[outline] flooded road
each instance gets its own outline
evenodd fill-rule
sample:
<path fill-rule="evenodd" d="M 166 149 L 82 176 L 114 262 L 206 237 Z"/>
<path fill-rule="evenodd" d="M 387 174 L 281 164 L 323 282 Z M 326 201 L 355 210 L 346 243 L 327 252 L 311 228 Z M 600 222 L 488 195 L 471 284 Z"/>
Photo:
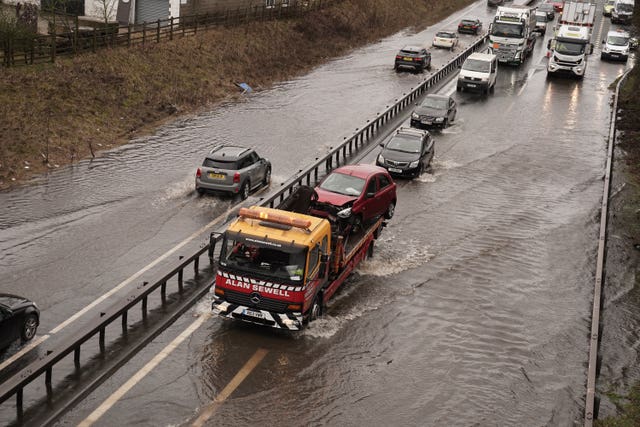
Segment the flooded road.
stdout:
<path fill-rule="evenodd" d="M 274 425 L 571 425 L 582 420 L 593 279 L 609 115 L 610 83 L 625 69 L 623 64 L 602 63 L 596 49 L 583 82 L 546 79 L 545 40 L 538 40 L 533 56 L 521 68 L 501 67 L 494 95 L 456 93 L 454 83 L 440 90 L 455 97 L 459 107 L 455 125 L 434 134 L 436 150 L 433 172 L 413 181 L 399 181 L 397 213 L 376 243 L 375 256 L 364 264 L 333 300 L 325 317 L 295 336 L 213 318 L 209 319 L 117 401 L 109 397 L 200 316 L 209 314 L 209 301 L 204 299 L 61 421 L 60 425 L 77 425 L 106 401 L 111 404 L 95 425 L 189 425 L 208 410 L 207 425 L 244 425 L 257 422 Z M 43 310 L 42 334 L 230 207 L 234 200 L 195 196 L 192 174 L 206 149 L 222 141 L 255 145 L 273 164 L 275 186 L 341 140 L 422 79 L 420 74 L 392 72 L 392 58 L 400 46 L 430 39 L 436 29 L 453 28 L 461 16 L 471 14 L 488 23 L 493 11 L 482 2 L 417 35 L 399 34 L 327 64 L 308 75 L 265 92 L 162 129 L 146 142 L 117 149 L 100 159 L 57 174 L 39 186 L 0 195 L 1 280 L 6 290 L 36 298 Z M 211 405 L 258 352 L 264 356 L 224 401 Z M 444 63 L 451 53 L 434 50 L 434 63 Z M 363 161 L 374 162 L 376 151 Z"/>

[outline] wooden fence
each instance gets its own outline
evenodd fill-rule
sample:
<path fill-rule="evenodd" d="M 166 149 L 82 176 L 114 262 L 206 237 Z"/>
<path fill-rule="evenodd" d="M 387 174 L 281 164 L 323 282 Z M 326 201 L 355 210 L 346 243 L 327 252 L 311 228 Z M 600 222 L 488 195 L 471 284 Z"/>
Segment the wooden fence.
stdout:
<path fill-rule="evenodd" d="M 239 25 L 254 21 L 262 21 L 300 17 L 310 12 L 327 6 L 335 0 L 310 0 L 303 2 L 295 2 L 289 5 L 280 4 L 273 7 L 257 6 L 219 12 L 169 18 L 152 22 L 118 27 L 107 24 L 93 28 L 80 26 L 77 17 L 72 17 L 59 25 L 52 25 L 53 29 L 49 35 L 34 35 L 33 37 L 17 39 L 7 39 L 0 41 L 0 57 L 3 67 L 10 67 L 54 62 L 58 56 L 71 56 L 88 52 L 93 52 L 106 47 L 129 46 L 167 41 L 179 37 L 189 36 L 214 27 Z"/>

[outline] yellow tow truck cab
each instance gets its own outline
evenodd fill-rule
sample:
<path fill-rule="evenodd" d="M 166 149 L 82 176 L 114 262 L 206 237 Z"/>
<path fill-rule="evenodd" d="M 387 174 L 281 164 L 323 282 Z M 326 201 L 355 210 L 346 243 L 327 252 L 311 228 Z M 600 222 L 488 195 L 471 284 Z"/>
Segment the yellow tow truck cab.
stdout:
<path fill-rule="evenodd" d="M 220 247 L 212 310 L 221 316 L 288 330 L 300 330 L 310 321 L 321 315 L 326 302 L 372 248 L 373 242 L 382 228 L 382 218 L 356 235 L 344 236 L 337 233 L 328 218 L 277 209 L 253 206 L 240 209 L 238 217 L 228 226 L 219 242 Z"/>

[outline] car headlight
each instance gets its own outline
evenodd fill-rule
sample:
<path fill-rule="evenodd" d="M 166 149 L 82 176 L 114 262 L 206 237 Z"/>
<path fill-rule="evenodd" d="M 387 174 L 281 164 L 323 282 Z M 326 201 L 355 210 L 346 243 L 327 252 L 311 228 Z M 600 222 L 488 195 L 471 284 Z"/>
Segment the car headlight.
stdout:
<path fill-rule="evenodd" d="M 437 119 L 436 117 L 434 121 L 438 123 L 440 123 L 444 121 L 444 118 L 442 117 L 438 117 Z"/>
<path fill-rule="evenodd" d="M 603 47 L 603 52 L 608 53 L 610 50 L 606 45 Z"/>
<path fill-rule="evenodd" d="M 343 218 L 348 218 L 350 217 L 352 212 L 352 208 L 350 207 L 340 211 L 337 213 L 338 217 Z"/>
<path fill-rule="evenodd" d="M 410 168 L 414 168 L 418 167 L 420 161 L 418 159 L 417 161 L 411 162 L 409 166 Z"/>
<path fill-rule="evenodd" d="M 417 113 L 413 112 L 411 115 L 412 120 L 413 119 L 417 119 L 415 120 L 419 119 L 419 115 Z"/>
<path fill-rule="evenodd" d="M 377 159 L 378 163 L 383 164 L 385 163 L 385 161 L 384 157 L 380 154 Z"/>

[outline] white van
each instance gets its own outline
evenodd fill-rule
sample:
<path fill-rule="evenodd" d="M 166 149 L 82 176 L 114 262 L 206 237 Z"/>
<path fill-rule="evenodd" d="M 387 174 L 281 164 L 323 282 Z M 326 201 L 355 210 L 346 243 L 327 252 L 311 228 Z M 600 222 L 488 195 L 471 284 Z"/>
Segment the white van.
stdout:
<path fill-rule="evenodd" d="M 614 6 L 611 15 L 611 23 L 630 24 L 632 19 L 634 8 L 634 0 L 615 0 Z"/>
<path fill-rule="evenodd" d="M 601 55 L 602 60 L 608 59 L 611 60 L 620 60 L 626 62 L 628 58 L 631 47 L 631 38 L 629 33 L 623 30 L 620 29 L 616 30 L 611 30 L 607 33 L 607 37 L 603 41 Z"/>
<path fill-rule="evenodd" d="M 487 93 L 495 87 L 497 77 L 498 63 L 498 59 L 496 55 L 491 53 L 480 53 L 476 52 L 471 54 L 462 65 L 458 78 L 456 90 L 461 91 L 466 89 L 477 90 Z"/>

